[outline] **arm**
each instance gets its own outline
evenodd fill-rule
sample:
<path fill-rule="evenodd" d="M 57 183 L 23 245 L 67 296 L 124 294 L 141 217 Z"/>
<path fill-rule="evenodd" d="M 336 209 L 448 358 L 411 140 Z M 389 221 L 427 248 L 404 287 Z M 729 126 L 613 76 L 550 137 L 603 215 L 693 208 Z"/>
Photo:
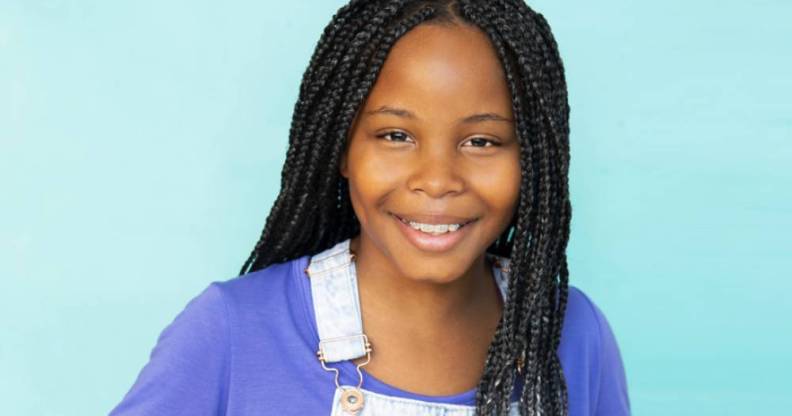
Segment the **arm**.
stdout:
<path fill-rule="evenodd" d="M 224 415 L 226 405 L 230 354 L 227 312 L 221 288 L 215 284 L 211 284 L 201 293 L 190 301 L 182 312 L 162 331 L 147 363 L 141 371 L 132 387 L 122 400 L 111 412 L 110 416 L 146 415 Z"/>

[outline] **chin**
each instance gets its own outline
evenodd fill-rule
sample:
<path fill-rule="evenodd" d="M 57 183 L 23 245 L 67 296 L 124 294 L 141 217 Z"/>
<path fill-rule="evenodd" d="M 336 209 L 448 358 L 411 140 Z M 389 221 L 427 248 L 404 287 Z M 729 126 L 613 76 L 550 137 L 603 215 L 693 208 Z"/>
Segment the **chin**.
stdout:
<path fill-rule="evenodd" d="M 446 284 L 454 282 L 462 276 L 465 272 L 465 268 L 461 267 L 456 267 L 448 268 L 449 259 L 437 259 L 437 262 L 445 263 L 446 267 L 435 267 L 430 264 L 418 262 L 412 262 L 401 265 L 402 274 L 412 280 L 418 282 L 437 284 Z M 460 263 L 456 262 L 457 266 Z"/>

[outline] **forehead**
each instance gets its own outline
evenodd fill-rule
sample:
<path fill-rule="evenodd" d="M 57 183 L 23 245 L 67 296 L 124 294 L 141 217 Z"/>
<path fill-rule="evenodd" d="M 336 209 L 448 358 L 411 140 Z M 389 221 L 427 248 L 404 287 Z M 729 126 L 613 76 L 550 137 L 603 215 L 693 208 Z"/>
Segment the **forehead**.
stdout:
<path fill-rule="evenodd" d="M 434 118 L 455 118 L 475 111 L 497 111 L 506 116 L 511 116 L 511 96 L 505 79 L 505 75 L 495 50 L 486 34 L 476 27 L 455 25 L 447 26 L 424 24 L 413 29 L 397 41 L 389 53 L 366 103 L 366 108 L 371 109 L 383 105 L 394 105 L 406 107 L 422 116 Z"/>

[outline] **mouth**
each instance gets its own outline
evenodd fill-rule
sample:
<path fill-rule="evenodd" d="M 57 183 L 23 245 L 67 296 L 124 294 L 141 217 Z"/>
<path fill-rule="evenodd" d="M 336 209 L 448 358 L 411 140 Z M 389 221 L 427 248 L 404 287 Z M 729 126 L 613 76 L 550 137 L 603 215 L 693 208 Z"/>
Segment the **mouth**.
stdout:
<path fill-rule="evenodd" d="M 390 213 L 392 217 L 396 220 L 400 230 L 409 242 L 421 251 L 440 252 L 447 251 L 456 246 L 468 233 L 469 225 L 479 219 L 477 218 L 467 219 L 460 217 L 432 215 L 432 216 L 417 215 L 409 216 L 401 216 L 394 213 Z M 424 222 L 416 221 L 421 218 Z"/>
<path fill-rule="evenodd" d="M 419 231 L 431 234 L 441 234 L 447 232 L 453 232 L 462 227 L 477 220 L 477 218 L 467 219 L 452 216 L 428 215 L 404 216 L 393 213 L 390 214 L 403 223 Z"/>

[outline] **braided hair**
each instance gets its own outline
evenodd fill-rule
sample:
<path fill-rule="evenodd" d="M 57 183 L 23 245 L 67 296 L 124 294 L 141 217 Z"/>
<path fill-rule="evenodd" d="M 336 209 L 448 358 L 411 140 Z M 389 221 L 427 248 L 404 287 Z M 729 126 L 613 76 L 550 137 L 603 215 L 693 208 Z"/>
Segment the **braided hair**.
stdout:
<path fill-rule="evenodd" d="M 346 147 L 349 127 L 373 85 L 390 49 L 400 37 L 419 24 L 473 25 L 484 31 L 491 41 L 503 67 L 511 93 L 520 148 L 521 181 L 518 207 L 510 225 L 487 249 L 488 253 L 510 257 L 509 295 L 488 354 L 476 397 L 477 415 L 508 415 L 511 393 L 518 380 L 522 385 L 519 406 L 522 415 L 568 415 L 567 389 L 557 352 L 568 294 L 568 271 L 566 255 L 572 209 L 568 193 L 569 141 L 569 110 L 563 64 L 548 22 L 521 0 L 352 0 L 338 10 L 324 30 L 303 76 L 289 134 L 289 146 L 282 172 L 281 188 L 259 239 L 240 271 L 241 275 L 278 263 L 317 253 L 359 233 L 361 228 L 351 204 L 347 179 L 340 175 L 338 167 Z"/>

